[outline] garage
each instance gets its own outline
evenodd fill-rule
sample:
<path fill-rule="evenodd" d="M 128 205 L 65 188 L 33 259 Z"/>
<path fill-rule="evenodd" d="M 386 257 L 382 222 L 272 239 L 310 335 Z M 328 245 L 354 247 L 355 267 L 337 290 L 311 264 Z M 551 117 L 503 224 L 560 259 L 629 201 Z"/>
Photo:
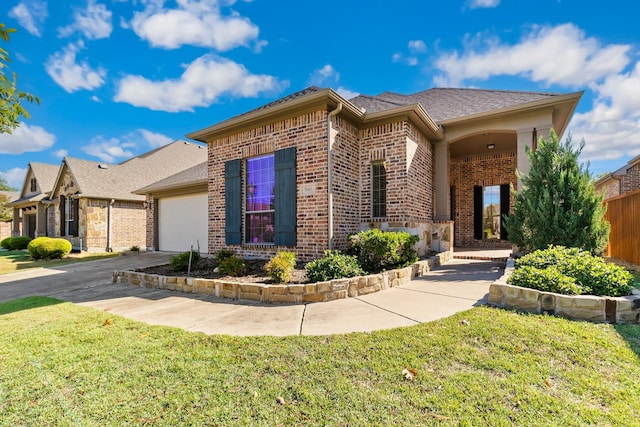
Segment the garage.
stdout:
<path fill-rule="evenodd" d="M 158 222 L 158 242 L 159 250 L 163 251 L 186 252 L 192 247 L 197 251 L 198 243 L 202 252 L 207 252 L 207 222 L 208 204 L 206 192 L 193 194 L 159 198 L 157 218 Z"/>

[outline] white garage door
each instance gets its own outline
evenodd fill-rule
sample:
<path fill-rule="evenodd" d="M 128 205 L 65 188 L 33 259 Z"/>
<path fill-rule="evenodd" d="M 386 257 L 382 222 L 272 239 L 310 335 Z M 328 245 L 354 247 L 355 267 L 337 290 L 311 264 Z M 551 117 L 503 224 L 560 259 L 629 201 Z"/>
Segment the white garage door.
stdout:
<path fill-rule="evenodd" d="M 158 201 L 158 236 L 159 250 L 166 251 L 184 252 L 190 250 L 192 245 L 196 251 L 199 243 L 201 252 L 206 253 L 207 249 L 207 216 L 208 210 L 206 193 L 163 198 Z"/>

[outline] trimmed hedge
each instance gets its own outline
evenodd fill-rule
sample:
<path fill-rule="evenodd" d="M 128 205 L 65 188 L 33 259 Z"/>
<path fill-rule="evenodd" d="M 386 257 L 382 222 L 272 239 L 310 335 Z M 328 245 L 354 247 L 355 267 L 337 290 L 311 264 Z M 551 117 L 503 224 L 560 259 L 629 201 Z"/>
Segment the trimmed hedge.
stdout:
<path fill-rule="evenodd" d="M 69 254 L 72 249 L 72 245 L 68 240 L 61 238 L 39 237 L 30 241 L 27 248 L 33 259 L 60 259 Z"/>
<path fill-rule="evenodd" d="M 199 252 L 195 251 L 186 251 L 170 257 L 170 263 L 172 267 L 175 271 L 187 271 L 189 267 L 189 260 L 191 256 L 191 266 L 193 266 L 200 260 L 200 256 Z"/>
<path fill-rule="evenodd" d="M 372 229 L 350 236 L 349 241 L 348 254 L 356 256 L 361 267 L 368 273 L 376 273 L 387 270 L 404 267 L 410 265 L 418 260 L 416 252 L 413 246 L 419 241 L 418 235 L 412 235 L 405 231 L 390 232 L 377 229 Z"/>
<path fill-rule="evenodd" d="M 7 250 L 20 250 L 27 249 L 29 243 L 32 239 L 28 236 L 16 236 L 14 237 L 8 237 L 4 239 L 0 242 L 0 246 Z"/>
<path fill-rule="evenodd" d="M 325 250 L 324 257 L 310 262 L 305 265 L 305 270 L 307 278 L 312 282 L 326 281 L 336 279 L 354 277 L 364 275 L 365 273 L 358 263 L 356 257 L 341 253 L 338 251 Z"/>
<path fill-rule="evenodd" d="M 513 285 L 564 294 L 573 295 L 578 294 L 615 297 L 630 295 L 633 276 L 624 268 L 611 263 L 607 263 L 603 258 L 594 256 L 587 252 L 578 248 L 569 248 L 561 246 L 550 246 L 546 249 L 535 251 L 515 261 L 515 270 L 507 282 Z"/>

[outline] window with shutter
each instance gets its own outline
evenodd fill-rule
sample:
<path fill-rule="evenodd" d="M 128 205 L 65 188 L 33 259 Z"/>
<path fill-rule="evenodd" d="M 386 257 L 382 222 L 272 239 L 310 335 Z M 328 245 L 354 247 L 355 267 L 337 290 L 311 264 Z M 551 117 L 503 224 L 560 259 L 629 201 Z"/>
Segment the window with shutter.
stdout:
<path fill-rule="evenodd" d="M 275 173 L 275 180 L 274 203 L 275 207 L 274 218 L 275 237 L 274 243 L 279 246 L 296 246 L 297 242 L 297 180 L 296 157 L 296 148 L 293 147 L 285 149 L 279 150 L 274 153 Z"/>
<path fill-rule="evenodd" d="M 236 245 L 241 244 L 242 203 L 241 168 L 242 163 L 240 159 L 225 162 L 225 241 L 227 245 Z"/>

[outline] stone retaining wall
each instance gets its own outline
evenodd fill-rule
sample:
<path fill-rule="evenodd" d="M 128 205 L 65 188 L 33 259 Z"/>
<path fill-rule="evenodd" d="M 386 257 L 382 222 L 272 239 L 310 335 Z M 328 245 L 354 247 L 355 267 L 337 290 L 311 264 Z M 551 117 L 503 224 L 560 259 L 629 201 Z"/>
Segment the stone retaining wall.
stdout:
<path fill-rule="evenodd" d="M 201 294 L 237 300 L 247 300 L 265 303 L 296 303 L 321 302 L 360 296 L 398 286 L 426 273 L 431 270 L 434 266 L 443 264 L 452 259 L 453 252 L 447 251 L 425 260 L 417 262 L 405 268 L 388 271 L 378 274 L 313 283 L 303 284 L 268 284 L 235 282 L 228 280 L 185 277 L 167 276 L 131 271 L 113 271 L 112 281 L 151 288 Z"/>
<path fill-rule="evenodd" d="M 577 295 L 573 296 L 535 290 L 507 284 L 506 279 L 513 273 L 514 259 L 509 259 L 503 276 L 491 285 L 488 301 L 489 305 L 505 308 L 520 310 L 535 313 L 547 313 L 578 320 L 585 320 L 595 322 L 626 323 L 640 323 L 640 291 L 634 290 L 632 295 L 623 297 L 606 297 L 583 295 Z"/>

